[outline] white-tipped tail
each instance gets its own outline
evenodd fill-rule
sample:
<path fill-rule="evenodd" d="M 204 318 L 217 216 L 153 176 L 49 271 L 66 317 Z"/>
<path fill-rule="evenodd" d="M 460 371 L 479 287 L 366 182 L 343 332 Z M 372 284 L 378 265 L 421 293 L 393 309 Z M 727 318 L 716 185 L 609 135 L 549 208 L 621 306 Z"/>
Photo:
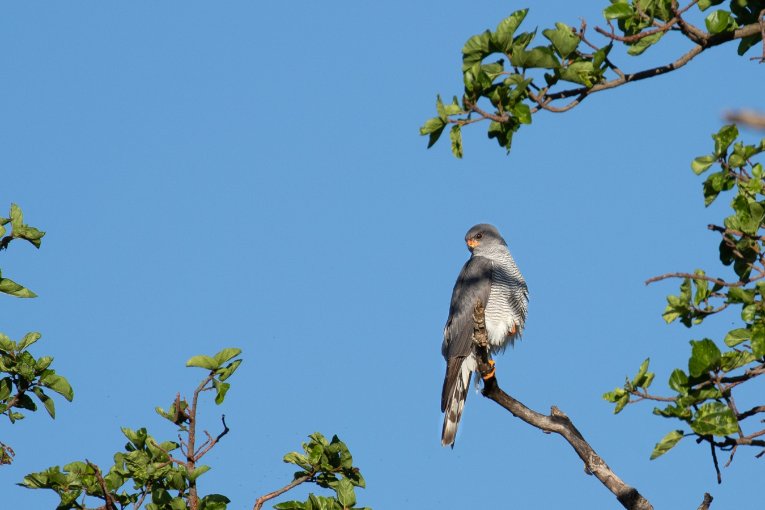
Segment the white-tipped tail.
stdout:
<path fill-rule="evenodd" d="M 458 427 L 466 400 L 471 378 L 472 372 L 476 369 L 477 365 L 475 357 L 471 353 L 462 363 L 459 374 L 446 404 L 444 411 L 444 421 L 442 431 L 442 446 L 453 446 L 455 441 Z"/>

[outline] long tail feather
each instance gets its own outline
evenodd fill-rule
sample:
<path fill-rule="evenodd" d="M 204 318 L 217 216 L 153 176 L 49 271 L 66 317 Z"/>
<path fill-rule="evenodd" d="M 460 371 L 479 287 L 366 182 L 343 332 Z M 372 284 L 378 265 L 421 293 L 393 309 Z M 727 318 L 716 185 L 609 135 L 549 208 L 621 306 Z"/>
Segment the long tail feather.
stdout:
<path fill-rule="evenodd" d="M 457 431 L 470 385 L 470 379 L 475 366 L 475 360 L 472 355 L 466 358 L 456 358 L 451 360 L 447 369 L 447 377 L 445 381 L 444 390 L 445 394 L 442 397 L 442 409 L 445 413 L 442 431 L 442 446 L 451 446 L 453 449 Z M 450 374 L 454 379 L 450 380 Z M 458 364 L 455 367 L 453 363 Z"/>

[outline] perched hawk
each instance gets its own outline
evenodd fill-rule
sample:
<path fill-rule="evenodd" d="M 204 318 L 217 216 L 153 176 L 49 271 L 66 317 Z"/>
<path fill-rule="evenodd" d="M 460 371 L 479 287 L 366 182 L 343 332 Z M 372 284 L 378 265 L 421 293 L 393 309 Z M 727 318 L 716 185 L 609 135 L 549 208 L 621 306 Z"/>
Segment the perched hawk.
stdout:
<path fill-rule="evenodd" d="M 472 373 L 478 367 L 472 342 L 473 324 L 473 311 L 479 299 L 485 308 L 485 321 L 488 338 L 493 353 L 503 350 L 508 343 L 512 344 L 522 333 L 527 313 L 528 295 L 527 285 L 508 249 L 506 242 L 494 226 L 487 224 L 480 224 L 470 228 L 465 237 L 466 243 L 472 255 L 462 268 L 453 290 L 448 319 L 444 331 L 442 353 L 447 363 L 446 372 L 442 393 L 441 410 L 445 413 L 442 434 L 442 445 L 453 445 L 469 387 Z"/>

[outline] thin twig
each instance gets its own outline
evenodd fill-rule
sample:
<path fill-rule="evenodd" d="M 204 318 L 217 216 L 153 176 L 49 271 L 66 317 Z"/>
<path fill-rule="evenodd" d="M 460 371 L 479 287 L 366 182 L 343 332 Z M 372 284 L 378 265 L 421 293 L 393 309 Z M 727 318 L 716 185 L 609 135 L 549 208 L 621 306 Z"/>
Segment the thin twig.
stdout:
<path fill-rule="evenodd" d="M 221 418 L 224 429 L 214 440 L 207 431 L 203 431 L 207 436 L 207 441 L 203 444 L 195 455 L 193 460 L 197 461 L 202 458 L 205 454 L 217 444 L 221 438 L 227 434 L 230 431 L 225 422 L 225 414 Z"/>
<path fill-rule="evenodd" d="M 714 442 L 710 440 L 710 445 L 713 462 L 716 473 L 717 479 L 718 484 L 721 484 L 722 480 L 715 448 L 715 446 Z"/>
<path fill-rule="evenodd" d="M 645 281 L 645 286 L 655 282 L 670 278 L 681 278 L 698 279 L 707 281 L 727 287 L 740 287 L 746 283 L 741 281 L 737 282 L 727 282 L 719 278 L 709 277 L 709 276 L 680 272 L 676 272 L 672 273 L 667 273 L 650 278 Z"/>
<path fill-rule="evenodd" d="M 303 483 L 312 480 L 313 474 L 308 474 L 295 479 L 289 484 L 283 487 L 265 495 L 258 498 L 252 510 L 260 510 L 265 502 L 272 499 L 277 497 L 286 492 Z"/>
<path fill-rule="evenodd" d="M 744 412 L 737 415 L 737 420 L 739 420 L 740 421 L 756 414 L 765 412 L 765 406 L 757 406 Z"/>
<path fill-rule="evenodd" d="M 112 497 L 106 486 L 106 483 L 98 466 L 92 463 L 87 459 L 86 460 L 87 465 L 91 467 L 94 471 L 100 487 L 103 493 L 103 498 L 105 502 L 104 509 L 107 510 L 117 510 Z"/>

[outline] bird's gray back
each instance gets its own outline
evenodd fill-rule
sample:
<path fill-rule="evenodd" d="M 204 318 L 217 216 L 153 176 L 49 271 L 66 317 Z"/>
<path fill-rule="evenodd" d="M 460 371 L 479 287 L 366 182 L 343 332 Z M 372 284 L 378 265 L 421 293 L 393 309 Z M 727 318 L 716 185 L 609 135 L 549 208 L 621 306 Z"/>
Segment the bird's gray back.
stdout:
<path fill-rule="evenodd" d="M 442 346 L 442 353 L 445 358 L 457 356 L 466 356 L 472 352 L 473 311 L 479 299 L 484 306 L 488 306 L 490 292 L 492 287 L 492 262 L 488 258 L 473 255 L 464 265 L 455 284 L 452 295 L 448 319 L 444 331 L 444 338 Z"/>

